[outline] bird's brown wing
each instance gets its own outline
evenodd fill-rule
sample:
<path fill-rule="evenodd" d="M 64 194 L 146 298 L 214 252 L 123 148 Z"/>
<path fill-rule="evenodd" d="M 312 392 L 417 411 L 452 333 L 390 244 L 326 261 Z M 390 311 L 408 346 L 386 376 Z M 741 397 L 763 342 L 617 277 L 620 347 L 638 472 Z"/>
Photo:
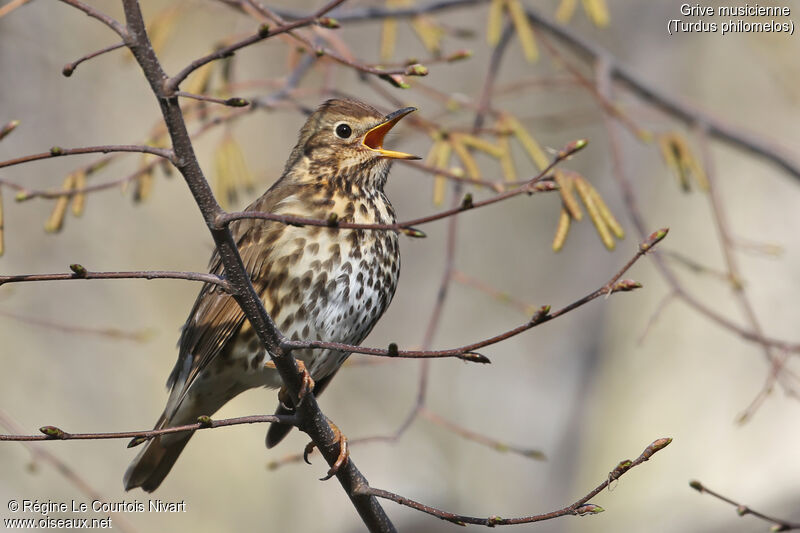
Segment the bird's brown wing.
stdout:
<path fill-rule="evenodd" d="M 183 329 L 179 343 L 179 356 L 175 366 L 167 381 L 167 386 L 174 391 L 169 403 L 176 409 L 196 377 L 223 351 L 228 343 L 238 332 L 246 320 L 243 312 L 233 297 L 218 286 L 205 284 L 199 294 Z M 246 269 L 252 280 L 257 292 L 261 293 L 265 283 L 263 263 L 270 254 L 270 247 L 285 229 L 284 225 L 276 222 L 254 219 L 245 219 L 232 222 L 231 230 Z M 272 212 L 280 201 L 293 193 L 290 187 L 283 186 L 280 181 L 244 210 Z M 209 272 L 222 276 L 224 270 L 219 254 L 215 249 L 210 261 Z"/>

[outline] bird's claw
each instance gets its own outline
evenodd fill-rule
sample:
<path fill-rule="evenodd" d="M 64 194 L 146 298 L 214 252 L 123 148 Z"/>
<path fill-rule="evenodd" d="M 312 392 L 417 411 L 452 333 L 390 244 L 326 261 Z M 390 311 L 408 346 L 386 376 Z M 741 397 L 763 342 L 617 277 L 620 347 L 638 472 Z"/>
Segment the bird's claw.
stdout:
<path fill-rule="evenodd" d="M 339 453 L 336 460 L 327 473 L 320 481 L 325 481 L 331 479 L 346 464 L 349 459 L 349 447 L 347 437 L 340 431 L 336 425 L 329 421 L 329 425 L 334 433 L 335 439 L 339 444 Z M 317 445 L 312 441 L 305 446 L 303 457 L 304 461 L 308 464 L 311 464 L 308 458 L 309 455 Z"/>
<path fill-rule="evenodd" d="M 297 360 L 298 369 L 302 372 L 302 381 L 301 386 L 298 392 L 298 403 L 303 401 L 307 394 L 313 392 L 315 385 L 314 381 L 302 360 Z M 285 386 L 282 386 L 278 394 L 279 400 L 285 407 L 290 408 L 294 404 Z M 275 365 L 273 361 L 269 361 L 264 365 L 268 368 L 274 369 Z"/>
<path fill-rule="evenodd" d="M 315 383 L 307 369 L 303 361 L 299 360 L 297 362 L 299 370 L 302 372 L 302 383 L 300 389 L 298 393 L 298 401 L 302 402 L 306 395 L 312 392 L 315 386 Z"/>

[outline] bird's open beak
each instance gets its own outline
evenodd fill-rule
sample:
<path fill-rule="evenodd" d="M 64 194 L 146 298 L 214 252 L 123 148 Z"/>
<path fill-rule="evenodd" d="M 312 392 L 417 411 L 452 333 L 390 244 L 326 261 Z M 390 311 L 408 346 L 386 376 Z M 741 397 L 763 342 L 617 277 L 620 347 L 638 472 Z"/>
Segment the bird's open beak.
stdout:
<path fill-rule="evenodd" d="M 407 107 L 398 110 L 387 115 L 383 122 L 369 130 L 364 136 L 363 145 L 376 152 L 382 157 L 396 159 L 406 159 L 408 160 L 421 159 L 420 157 L 410 154 L 396 151 L 386 150 L 383 147 L 383 141 L 386 134 L 405 116 L 416 110 L 414 107 Z"/>

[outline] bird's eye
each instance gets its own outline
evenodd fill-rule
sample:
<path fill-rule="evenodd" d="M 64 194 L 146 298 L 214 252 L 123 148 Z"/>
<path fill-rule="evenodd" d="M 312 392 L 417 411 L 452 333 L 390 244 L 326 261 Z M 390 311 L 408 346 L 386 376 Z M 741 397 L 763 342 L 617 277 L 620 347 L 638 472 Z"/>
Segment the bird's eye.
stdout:
<path fill-rule="evenodd" d="M 335 126 L 335 133 L 338 137 L 342 139 L 346 139 L 350 137 L 352 133 L 351 127 L 346 123 L 340 123 Z"/>

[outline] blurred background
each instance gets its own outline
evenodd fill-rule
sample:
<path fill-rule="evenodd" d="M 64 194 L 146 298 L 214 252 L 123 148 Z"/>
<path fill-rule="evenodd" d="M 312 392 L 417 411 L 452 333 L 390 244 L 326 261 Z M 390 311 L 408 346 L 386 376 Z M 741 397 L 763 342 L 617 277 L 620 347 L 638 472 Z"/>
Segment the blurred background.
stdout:
<path fill-rule="evenodd" d="M 670 290 L 647 257 L 625 275 L 644 283 L 644 289 L 595 301 L 559 319 L 482 351 L 493 363 L 480 366 L 447 359 L 431 362 L 427 408 L 449 421 L 508 444 L 543 451 L 546 461 L 495 451 L 419 417 L 397 443 L 354 445 L 351 454 L 372 485 L 457 513 L 509 517 L 547 512 L 568 505 L 602 482 L 621 459 L 634 458 L 656 437 L 673 437 L 674 443 L 592 500 L 607 512 L 515 527 L 523 531 L 765 531 L 768 525 L 688 488 L 690 478 L 767 514 L 800 521 L 800 403 L 778 385 L 745 425 L 736 423 L 771 374 L 760 347 L 722 328 L 677 300 L 668 305 L 642 338 L 649 321 Z M 164 383 L 176 359 L 178 334 L 200 286 L 192 282 L 123 280 L 16 284 L 0 286 L 0 409 L 28 434 L 49 423 L 72 433 L 150 429 L 166 403 Z M 605 250 L 589 220 L 573 225 L 561 253 L 550 249 L 561 205 L 556 194 L 525 196 L 460 216 L 457 270 L 527 305 L 562 307 L 601 286 L 636 252 L 638 241 L 614 180 L 608 136 L 597 101 L 545 51 L 538 63 L 528 63 L 515 36 L 501 65 L 497 86 L 527 79 L 526 91 L 496 95 L 492 105 L 518 117 L 542 145 L 558 149 L 576 138 L 590 139 L 589 147 L 567 163 L 598 189 L 628 233 L 612 253 Z M 118 50 L 81 65 L 69 79 L 60 75 L 64 64 L 118 40 L 108 29 L 61 3 L 32 2 L 0 20 L 0 124 L 18 118 L 22 124 L 0 144 L 0 160 L 67 146 L 143 143 L 160 118 L 158 107 L 137 66 Z M 680 2 L 609 0 L 610 25 L 598 29 L 579 6 L 568 27 L 609 50 L 621 63 L 673 97 L 779 145 L 800 160 L 800 73 L 798 37 L 785 34 L 667 33 L 667 20 L 680 17 Z M 337 482 L 317 482 L 327 469 L 317 454 L 313 466 L 295 463 L 271 470 L 268 463 L 301 451 L 307 439 L 296 430 L 278 449 L 265 450 L 263 424 L 197 433 L 154 498 L 186 502 L 186 514 L 116 514 L 129 530 L 350 532 L 364 528 Z M 183 180 L 156 174 L 150 198 L 135 204 L 130 186 L 89 195 L 81 218 L 69 215 L 60 234 L 46 234 L 42 227 L 54 206 L 51 199 L 14 203 L 15 190 L 3 186 L 6 252 L 0 259 L 0 274 L 64 272 L 76 261 L 91 270 L 204 270 L 213 244 Z M 719 189 L 735 237 L 782 247 L 780 256 L 737 252 L 747 293 L 767 336 L 798 342 L 800 285 L 800 182 L 774 165 L 718 142 L 711 143 Z M 654 147 L 622 132 L 623 169 L 632 181 L 648 229 L 671 227 L 663 246 L 719 271 L 725 267 L 706 193 L 684 193 Z M 420 363 L 402 360 L 379 364 L 355 355 L 321 399 L 321 408 L 351 439 L 394 432 L 414 404 Z M 424 226 L 427 239 L 401 238 L 403 269 L 395 301 L 364 345 L 414 347 L 422 342 L 443 269 L 446 221 Z M 229 128 L 256 180 L 256 191 L 240 194 L 233 208 L 242 208 L 278 178 L 305 116 L 286 105 L 240 118 Z M 529 316 L 507 301 L 456 281 L 451 288 L 432 347 L 448 348 L 485 338 L 524 322 Z M 254 31 L 254 22 L 219 2 L 185 1 L 160 52 L 166 69 L 172 74 L 225 38 Z M 485 37 L 487 4 L 433 15 L 457 34 L 445 37 L 445 50 L 473 49 L 471 60 L 431 66 L 424 85 L 476 99 L 483 85 L 490 53 Z M 40 443 L 108 501 L 148 501 L 146 493 L 122 491 L 122 474 L 135 453 L 121 440 Z M 72 482 L 17 442 L 0 446 L 0 500 L 92 501 Z M 434 212 L 432 176 L 396 164 L 386 190 L 402 220 Z M 314 71 L 301 84 L 296 101 L 312 108 L 327 96 L 317 92 L 322 82 L 388 110 L 395 108 L 349 69 L 336 67 L 326 74 Z M 237 53 L 235 67 L 238 80 L 278 78 L 290 71 L 287 43 L 272 39 Z M 0 170 L 0 178 L 34 189 L 59 188 L 67 173 L 98 158 L 89 156 L 54 159 Z M 738 325 L 746 322 L 725 281 L 674 265 L 690 293 Z M 443 115 L 446 105 L 418 87 L 404 91 L 380 84 L 424 118 L 469 128 L 474 113 L 466 108 Z M 335 33 L 365 62 L 379 62 L 380 22 L 346 25 Z M 684 129 L 640 100 L 620 92 L 624 112 L 641 127 L 656 132 Z M 275 391 L 253 390 L 229 402 L 216 418 L 273 412 Z M 400 531 L 454 531 L 458 527 L 386 502 L 386 509 Z M 424 131 L 404 125 L 386 142 L 391 148 L 426 155 L 432 141 Z M 406 21 L 399 21 L 396 59 L 428 56 Z M 216 149 L 225 131 L 210 132 L 195 144 L 202 166 L 213 179 Z M 120 178 L 136 170 L 140 157 L 123 156 L 91 178 L 93 184 Z M 178 3 L 143 0 L 142 7 L 149 20 Z M 513 154 L 520 177 L 534 176 L 536 170 L 520 149 Z M 499 166 L 480 158 L 486 179 L 500 179 Z M 310 11 L 320 4 L 303 0 L 279 7 Z M 95 2 L 113 16 L 123 17 L 116 2 Z M 539 2 L 535 7 L 552 18 L 558 2 Z M 241 96 L 268 95 L 274 88 L 250 87 Z M 590 78 L 592 72 L 570 54 L 565 55 Z M 8 512 L 2 503 L 2 518 L 39 516 Z"/>

